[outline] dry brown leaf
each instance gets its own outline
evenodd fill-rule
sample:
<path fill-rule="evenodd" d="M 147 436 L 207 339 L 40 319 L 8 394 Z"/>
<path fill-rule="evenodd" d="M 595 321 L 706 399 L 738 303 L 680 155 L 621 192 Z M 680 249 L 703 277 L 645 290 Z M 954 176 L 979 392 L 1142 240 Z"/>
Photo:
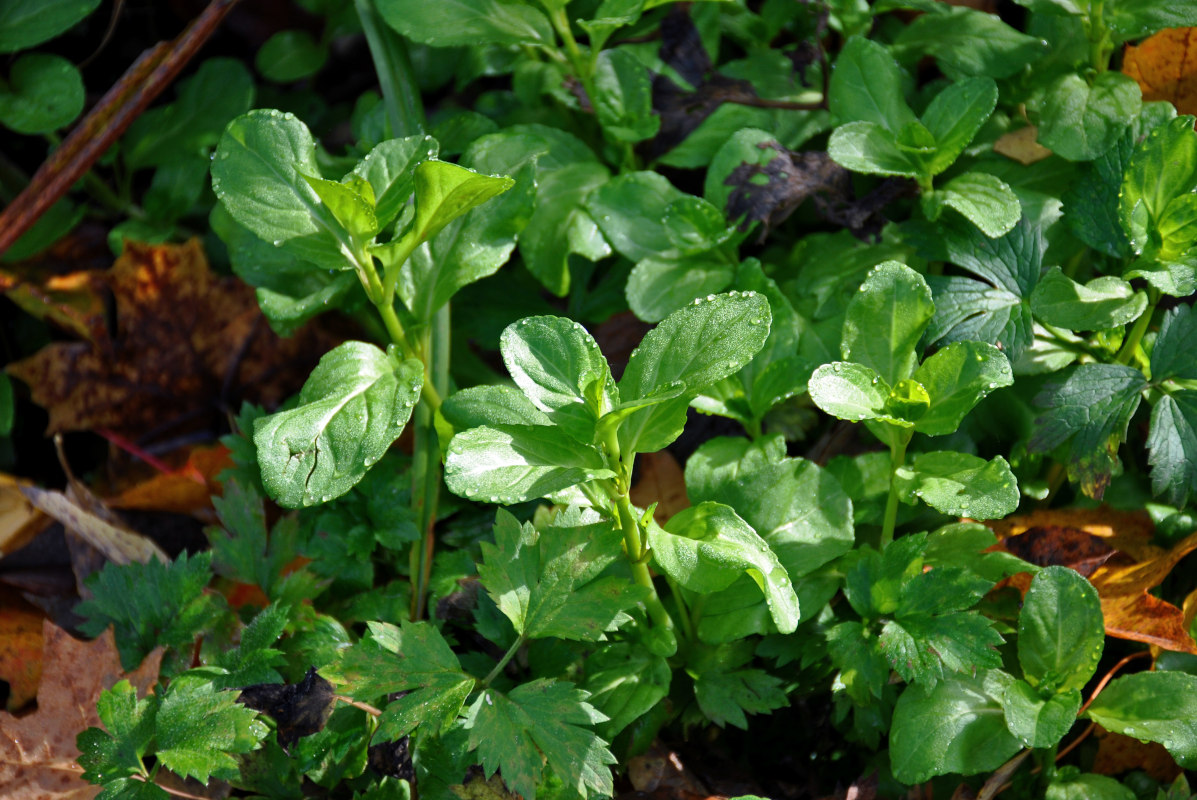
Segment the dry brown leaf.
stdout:
<path fill-rule="evenodd" d="M 198 239 L 183 245 L 149 245 L 130 242 L 111 270 L 100 275 L 115 297 L 116 323 L 109 348 L 91 341 L 50 344 L 33 356 L 8 366 L 8 372 L 30 385 L 33 400 L 50 411 L 49 432 L 106 428 L 133 438 L 184 420 L 200 420 L 219 412 L 221 404 L 240 401 L 228 395 L 233 389 L 246 390 L 246 398 L 273 407 L 298 388 L 330 342 L 320 341 L 312 329 L 304 329 L 288 340 L 279 339 L 265 326 L 252 288 L 234 278 L 212 275 Z"/>
<path fill-rule="evenodd" d="M 77 735 L 87 728 L 100 725 L 95 706 L 101 692 L 126 678 L 143 697 L 157 679 L 162 650 L 156 648 L 134 672 L 123 673 L 111 628 L 92 642 L 81 642 L 46 620 L 43 627 L 44 649 L 44 667 L 36 711 L 19 718 L 0 711 L 0 783 L 6 800 L 91 800 L 101 789 L 81 780 L 83 770 L 75 761 L 79 753 L 75 745 Z"/>
<path fill-rule="evenodd" d="M 21 487 L 31 484 L 6 474 L 0 472 L 0 557 L 14 552 L 30 541 L 50 524 L 51 519 L 31 504 L 21 492 Z"/>
<path fill-rule="evenodd" d="M 654 512 L 654 518 L 658 524 L 663 525 L 675 514 L 689 506 L 682 469 L 675 458 L 667 450 L 654 453 L 642 454 L 636 459 L 639 477 L 635 485 L 630 489 L 629 496 L 632 503 L 641 508 L 647 509 L 654 502 L 658 504 Z"/>
<path fill-rule="evenodd" d="M 0 285 L 7 297 L 33 317 L 51 322 L 107 351 L 111 346 L 106 325 L 106 308 L 109 292 L 100 274 L 95 272 L 79 272 L 63 275 L 53 275 L 48 278 L 34 278 L 38 273 L 31 268 L 27 277 L 23 271 L 0 271 Z"/>
<path fill-rule="evenodd" d="M 1097 508 L 1081 509 L 1074 508 L 1037 510 L 1029 514 L 1009 517 L 1004 519 L 983 522 L 1000 540 L 1023 533 L 1029 529 L 1057 527 L 1073 528 L 1103 539 L 1112 547 L 1139 561 L 1157 557 L 1163 550 L 1152 543 L 1154 526 L 1146 511 L 1122 511 L 1105 506 Z"/>
<path fill-rule="evenodd" d="M 1122 71 L 1139 84 L 1144 101 L 1167 101 L 1172 103 L 1180 114 L 1197 114 L 1197 28 L 1172 28 L 1163 30 L 1146 39 L 1138 46 L 1128 46 L 1124 53 Z"/>
<path fill-rule="evenodd" d="M 224 445 L 207 446 L 190 449 L 184 464 L 170 472 L 156 474 L 150 478 L 127 488 L 116 496 L 106 499 L 105 504 L 111 508 L 165 511 L 179 513 L 190 513 L 210 507 L 210 497 L 220 491 L 216 476 L 233 465 L 230 452 Z"/>
<path fill-rule="evenodd" d="M 1142 770 L 1156 780 L 1167 783 L 1173 781 L 1182 771 L 1174 759 L 1162 745 L 1156 742 L 1142 742 L 1134 738 L 1106 731 L 1098 726 L 1095 734 L 1098 744 L 1098 750 L 1093 762 L 1093 771 L 1098 774 L 1109 775 L 1117 775 L 1132 770 Z"/>
<path fill-rule="evenodd" d="M 994 151 L 1024 165 L 1031 165 L 1052 155 L 1052 151 L 1037 142 L 1038 131 L 1036 126 L 1031 125 L 1006 133 L 996 140 L 993 147 Z"/>
<path fill-rule="evenodd" d="M 628 778 L 636 792 L 661 800 L 688 800 L 708 797 L 709 793 L 702 783 L 683 764 L 677 753 L 656 741 L 647 752 L 630 760 L 628 766 Z"/>
<path fill-rule="evenodd" d="M 1107 635 L 1117 638 L 1142 642 L 1162 649 L 1197 654 L 1197 645 L 1188 633 L 1183 621 L 1183 614 L 1179 608 L 1142 590 L 1136 593 L 1116 595 L 1100 594 L 1101 606 Z"/>
<path fill-rule="evenodd" d="M 112 562 L 123 565 L 133 562 L 145 563 L 154 558 L 164 563 L 170 560 L 154 542 L 138 533 L 116 525 L 60 492 L 29 487 L 22 490 L 25 497 L 38 508 L 60 522 L 70 531 L 78 535 Z"/>
<path fill-rule="evenodd" d="M 6 681 L 9 686 L 8 711 L 17 711 L 35 698 L 42 671 L 42 659 L 43 645 L 42 626 L 46 615 L 28 602 L 17 592 L 6 587 L 0 587 L 0 680 Z"/>

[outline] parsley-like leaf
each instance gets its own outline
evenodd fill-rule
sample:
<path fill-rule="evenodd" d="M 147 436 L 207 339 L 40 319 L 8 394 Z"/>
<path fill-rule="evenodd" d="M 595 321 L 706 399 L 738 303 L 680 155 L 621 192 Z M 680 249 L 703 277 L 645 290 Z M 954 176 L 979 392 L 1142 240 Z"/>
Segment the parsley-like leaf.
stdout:
<path fill-rule="evenodd" d="M 746 668 L 727 671 L 713 670 L 702 672 L 694 683 L 695 696 L 701 710 L 712 721 L 721 726 L 731 724 L 742 729 L 747 729 L 746 713 L 762 713 L 786 706 L 788 702 L 780 679 L 759 669 Z"/>
<path fill-rule="evenodd" d="M 141 759 L 146 753 L 153 736 L 154 717 L 158 702 L 154 695 L 138 701 L 133 685 L 123 679 L 110 689 L 102 692 L 97 705 L 98 715 L 106 730 L 92 727 L 79 734 L 76 742 L 80 752 L 78 760 L 85 770 L 82 778 L 93 783 L 107 785 L 116 780 L 146 774 Z"/>
<path fill-rule="evenodd" d="M 193 777 L 205 784 L 212 777 L 228 780 L 238 776 L 238 761 L 232 756 L 246 753 L 256 748 L 268 732 L 267 726 L 256 717 L 258 713 L 236 702 L 237 693 L 218 690 L 206 675 L 190 677 L 186 672 L 173 680 L 162 699 L 156 715 L 156 756 L 162 765 L 184 777 Z"/>
<path fill-rule="evenodd" d="M 466 724 L 470 731 L 469 747 L 476 750 L 487 775 L 501 769 L 505 782 L 516 793 L 529 800 L 533 800 L 545 765 L 572 790 L 583 797 L 593 794 L 611 795 L 614 791 L 609 766 L 617 761 L 605 744 L 589 727 L 607 718 L 587 702 L 588 694 L 569 683 L 542 679 L 521 685 L 505 695 L 490 689 L 480 695 L 469 710 Z"/>

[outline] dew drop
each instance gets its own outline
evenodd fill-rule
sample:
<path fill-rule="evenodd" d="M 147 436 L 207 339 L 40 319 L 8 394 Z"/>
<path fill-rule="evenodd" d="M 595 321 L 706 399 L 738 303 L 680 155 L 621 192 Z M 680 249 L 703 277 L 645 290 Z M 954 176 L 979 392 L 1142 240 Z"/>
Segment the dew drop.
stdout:
<path fill-rule="evenodd" d="M 272 242 L 273 246 L 277 247 L 281 247 L 283 243 L 282 239 L 277 239 Z"/>

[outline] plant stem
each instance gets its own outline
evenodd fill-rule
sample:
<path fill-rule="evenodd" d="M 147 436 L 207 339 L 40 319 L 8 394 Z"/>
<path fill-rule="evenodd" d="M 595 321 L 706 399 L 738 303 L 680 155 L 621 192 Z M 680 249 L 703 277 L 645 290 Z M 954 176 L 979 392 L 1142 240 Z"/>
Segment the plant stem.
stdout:
<path fill-rule="evenodd" d="M 413 504 L 416 511 L 421 540 L 412 545 L 419 550 L 413 561 L 416 567 L 412 575 L 412 620 L 418 620 L 424 617 L 433 558 L 435 551 L 435 533 L 442 469 L 438 435 L 435 429 L 435 417 L 439 407 L 439 399 L 448 386 L 451 308 L 446 304 L 437 313 L 430 328 L 424 331 L 421 350 L 425 357 L 425 388 L 431 387 L 431 394 L 424 396 L 415 411 L 416 420 L 412 475 L 413 483 Z"/>
<path fill-rule="evenodd" d="M 644 548 L 638 522 L 626 491 L 612 498 L 615 500 L 624 537 L 625 547 L 630 567 L 636 583 L 649 589 L 651 594 L 645 602 L 647 612 L 654 625 L 673 632 L 675 626 L 672 618 L 668 613 L 658 595 L 646 562 L 647 553 Z"/>
<path fill-rule="evenodd" d="M 904 466 L 906 448 L 909 442 L 909 436 L 903 431 L 896 444 L 891 446 L 891 456 L 890 487 L 884 514 L 880 544 L 882 551 L 893 541 L 897 515 L 899 499 L 896 478 L 897 470 Z"/>
<path fill-rule="evenodd" d="M 568 17 L 563 6 L 549 10 L 549 16 L 554 28 L 562 40 L 570 63 L 586 94 L 592 108 L 595 101 L 596 94 L 594 90 L 593 79 L 595 62 L 584 57 L 572 32 Z"/>
<path fill-rule="evenodd" d="M 1149 326 L 1160 297 L 1160 292 L 1152 286 L 1148 288 L 1149 306 L 1136 321 L 1119 352 L 1116 357 L 1115 363 L 1126 365 L 1130 364 Z"/>
<path fill-rule="evenodd" d="M 363 29 L 379 81 L 392 137 L 404 137 L 423 133 L 425 128 L 425 117 L 418 84 L 415 79 L 404 40 L 379 18 L 371 0 L 355 0 L 355 7 Z"/>
<path fill-rule="evenodd" d="M 500 660 L 487 676 L 480 681 L 479 685 L 484 688 L 489 686 L 494 679 L 499 675 L 515 655 L 525 642 L 525 637 L 521 634 L 506 652 Z"/>

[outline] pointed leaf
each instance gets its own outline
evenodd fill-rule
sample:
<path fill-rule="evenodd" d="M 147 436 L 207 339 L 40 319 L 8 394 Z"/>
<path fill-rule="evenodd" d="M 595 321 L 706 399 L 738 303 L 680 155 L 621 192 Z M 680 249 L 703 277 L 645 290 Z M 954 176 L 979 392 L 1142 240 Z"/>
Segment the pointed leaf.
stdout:
<path fill-rule="evenodd" d="M 428 136 L 416 136 L 386 140 L 373 148 L 355 167 L 351 174 L 366 180 L 372 188 L 375 198 L 375 214 L 380 228 L 384 228 L 394 221 L 414 190 L 414 170 L 419 164 L 436 158 L 438 151 L 437 141 Z"/>
<path fill-rule="evenodd" d="M 922 276 L 900 262 L 886 261 L 874 268 L 848 306 L 844 323 L 841 352 L 844 359 L 873 368 L 890 387 L 912 375 L 918 362 L 915 347 L 934 313 L 931 292 Z"/>
<path fill-rule="evenodd" d="M 996 105 L 998 94 L 997 86 L 991 78 L 971 78 L 951 85 L 933 98 L 921 119 L 936 141 L 935 154 L 926 165 L 925 173 L 930 176 L 938 175 L 954 163 L 991 114 Z"/>
<path fill-rule="evenodd" d="M 1197 492 L 1197 391 L 1185 391 L 1161 397 L 1153 407 L 1150 423 L 1150 432 L 1146 443 L 1149 453 L 1153 494 L 1180 508 L 1185 507 L 1191 494 Z"/>
<path fill-rule="evenodd" d="M 985 397 L 995 389 L 1011 385 L 1013 378 L 1008 360 L 996 347 L 982 342 L 954 342 L 941 349 L 924 361 L 915 372 L 914 379 L 926 389 L 930 399 L 929 408 L 915 423 L 915 430 L 933 436 L 954 433 L 966 415 Z"/>
<path fill-rule="evenodd" d="M 829 90 L 831 111 L 841 123 L 856 121 L 872 122 L 894 133 L 916 118 L 904 99 L 901 72 L 893 57 L 882 44 L 859 36 L 852 36 L 844 45 L 833 68 Z"/>
<path fill-rule="evenodd" d="M 1027 683 L 1045 693 L 1059 693 L 1084 687 L 1095 671 L 1104 646 L 1105 634 L 1099 597 L 1095 588 L 1077 572 L 1066 567 L 1052 565 L 1035 576 L 1027 593 L 1019 617 L 1018 655 Z"/>

